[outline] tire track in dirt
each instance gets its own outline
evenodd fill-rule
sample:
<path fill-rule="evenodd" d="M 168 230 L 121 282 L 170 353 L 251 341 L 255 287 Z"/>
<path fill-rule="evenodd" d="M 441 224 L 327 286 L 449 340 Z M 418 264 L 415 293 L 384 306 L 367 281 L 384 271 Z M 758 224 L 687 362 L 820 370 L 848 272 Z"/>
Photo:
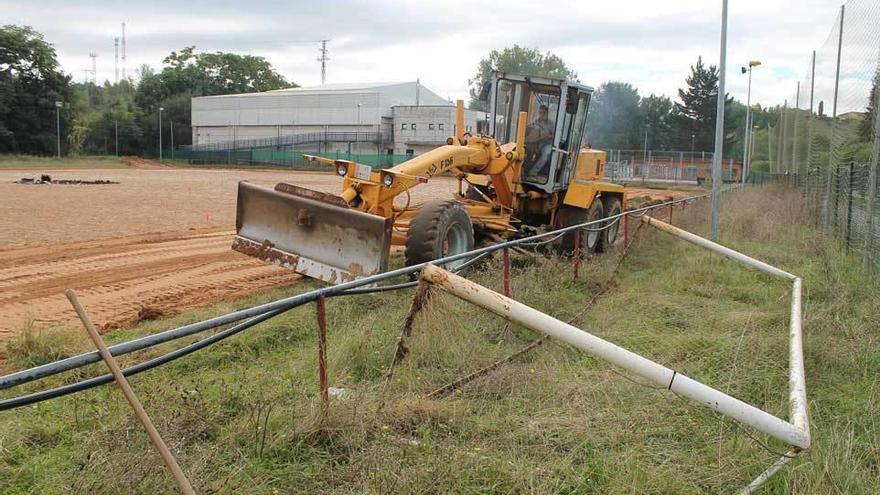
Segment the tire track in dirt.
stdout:
<path fill-rule="evenodd" d="M 116 239 L 0 251 L 0 359 L 3 353 L 3 343 L 30 322 L 36 328 L 68 324 L 75 327 L 76 316 L 63 294 L 64 288 L 75 288 L 96 324 L 104 331 L 135 324 L 141 308 L 150 308 L 168 315 L 186 309 L 247 296 L 272 288 L 291 283 L 298 277 L 291 272 L 247 257 L 231 250 L 233 232 L 212 230 L 136 236 Z"/>

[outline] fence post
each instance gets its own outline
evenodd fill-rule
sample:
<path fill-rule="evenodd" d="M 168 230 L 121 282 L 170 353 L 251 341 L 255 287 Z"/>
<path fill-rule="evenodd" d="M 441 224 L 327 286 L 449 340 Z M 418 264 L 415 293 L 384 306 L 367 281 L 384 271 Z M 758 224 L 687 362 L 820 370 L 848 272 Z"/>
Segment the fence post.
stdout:
<path fill-rule="evenodd" d="M 845 5 L 841 5 L 840 15 L 838 45 L 836 63 L 836 68 L 832 108 L 832 116 L 830 129 L 829 150 L 829 160 L 826 184 L 826 194 L 825 203 L 826 207 L 825 216 L 826 229 L 830 222 L 830 203 L 831 185 L 834 150 L 834 140 L 837 110 L 840 69 L 843 32 L 844 23 Z"/>
<path fill-rule="evenodd" d="M 873 122 L 874 130 L 872 153 L 872 159 L 869 170 L 868 177 L 868 185 L 866 193 L 866 219 L 865 236 L 862 257 L 862 267 L 866 269 L 870 266 L 872 244 L 874 232 L 874 206 L 877 194 L 877 174 L 878 162 L 880 162 L 880 106 L 880 91 L 875 91 L 875 98 Z M 876 70 L 880 73 L 880 67 Z"/>
<path fill-rule="evenodd" d="M 852 218 L 853 191 L 854 187 L 854 171 L 855 163 L 851 161 L 848 168 L 848 197 L 847 212 L 846 235 L 845 240 L 846 250 L 849 251 L 851 242 Z"/>
<path fill-rule="evenodd" d="M 324 408 L 328 404 L 329 400 L 327 372 L 326 367 L 326 323 L 325 300 L 324 296 L 320 296 L 315 300 L 316 305 L 318 328 L 318 356 L 319 390 Z"/>
<path fill-rule="evenodd" d="M 510 263 L 509 250 L 506 246 L 503 250 L 503 292 L 506 297 L 510 297 Z"/>
<path fill-rule="evenodd" d="M 624 246 L 628 246 L 628 220 L 629 216 L 628 214 L 624 214 L 623 219 L 623 228 L 624 242 Z"/>
<path fill-rule="evenodd" d="M 578 273 L 580 261 L 581 230 L 575 230 L 574 237 L 574 250 L 573 255 L 574 259 L 573 276 L 575 280 L 578 278 Z"/>

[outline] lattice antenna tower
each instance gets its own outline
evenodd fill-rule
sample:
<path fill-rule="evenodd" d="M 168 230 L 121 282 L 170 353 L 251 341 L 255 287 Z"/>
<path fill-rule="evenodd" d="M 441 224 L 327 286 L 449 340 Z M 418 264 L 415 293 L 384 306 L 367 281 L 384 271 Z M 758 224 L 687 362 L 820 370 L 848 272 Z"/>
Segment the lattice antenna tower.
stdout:
<path fill-rule="evenodd" d="M 326 80 L 326 63 L 330 60 L 327 54 L 328 52 L 327 43 L 332 40 L 324 39 L 320 40 L 321 46 L 319 49 L 320 56 L 317 61 L 321 62 L 321 84 L 324 85 Z"/>
<path fill-rule="evenodd" d="M 114 71 L 114 82 L 117 83 L 119 82 L 119 49 L 120 37 L 114 37 L 114 58 L 115 62 Z"/>
<path fill-rule="evenodd" d="M 125 22 L 122 22 L 121 26 L 122 30 L 121 45 L 122 79 L 126 79 L 126 45 Z"/>

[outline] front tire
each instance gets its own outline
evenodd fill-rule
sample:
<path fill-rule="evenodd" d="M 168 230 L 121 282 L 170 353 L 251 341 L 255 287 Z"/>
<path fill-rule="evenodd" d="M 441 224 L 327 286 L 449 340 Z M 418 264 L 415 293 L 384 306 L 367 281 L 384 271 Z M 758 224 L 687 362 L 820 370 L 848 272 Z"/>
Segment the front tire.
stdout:
<path fill-rule="evenodd" d="M 601 241 L 597 247 L 600 252 L 605 252 L 609 251 L 613 248 L 618 236 L 623 217 L 611 220 L 606 229 L 601 232 Z M 621 201 L 615 197 L 609 197 L 605 202 L 603 216 L 606 218 L 618 215 L 622 212 Z"/>
<path fill-rule="evenodd" d="M 603 250 L 602 243 L 605 231 L 596 231 L 604 226 L 597 223 L 592 225 L 587 226 L 582 234 L 582 238 L 585 238 L 585 246 L 589 253 L 600 252 Z M 587 222 L 593 222 L 603 218 L 604 209 L 602 200 L 596 197 L 587 212 Z"/>
<path fill-rule="evenodd" d="M 470 216 L 464 207 L 455 200 L 429 202 L 419 211 L 410 223 L 405 249 L 406 266 L 410 266 L 432 261 L 444 257 L 472 250 L 474 246 L 474 232 Z M 444 265 L 448 269 L 455 269 L 465 263 L 468 259 L 460 259 Z"/>

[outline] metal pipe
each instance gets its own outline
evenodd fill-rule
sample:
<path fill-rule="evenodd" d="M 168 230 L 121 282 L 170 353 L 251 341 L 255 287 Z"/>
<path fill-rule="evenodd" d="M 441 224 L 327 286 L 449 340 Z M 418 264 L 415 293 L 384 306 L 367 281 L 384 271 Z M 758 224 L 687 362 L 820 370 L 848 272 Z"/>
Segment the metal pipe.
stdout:
<path fill-rule="evenodd" d="M 800 449 L 793 449 L 786 454 L 782 456 L 756 478 L 745 488 L 741 491 L 739 495 L 749 495 L 753 493 L 771 477 L 789 462 L 799 455 Z"/>
<path fill-rule="evenodd" d="M 429 264 L 422 269 L 421 277 L 445 291 L 496 314 L 508 320 L 548 335 L 629 371 L 658 385 L 756 429 L 789 445 L 800 447 L 809 444 L 802 431 L 791 424 L 762 410 L 703 384 L 635 353 L 611 343 L 514 300 L 497 293 L 466 279 Z"/>
<path fill-rule="evenodd" d="M 710 250 L 751 267 L 777 277 L 790 281 L 794 281 L 797 277 L 785 271 L 719 244 L 646 215 L 642 217 L 642 222 L 646 223 L 659 229 L 699 246 Z"/>
<path fill-rule="evenodd" d="M 406 276 L 417 272 L 428 263 L 422 263 L 307 292 L 249 308 L 243 309 L 205 320 L 118 344 L 109 347 L 110 355 L 117 356 L 133 352 L 249 318 L 257 317 L 272 311 L 280 310 L 285 311 L 313 301 L 322 296 L 331 297 L 343 294 L 347 292 L 356 293 L 354 289 L 402 276 Z M 433 263 L 443 264 L 462 259 L 473 258 L 475 262 L 479 256 L 507 247 L 511 247 L 594 225 L 601 225 L 605 222 L 670 204 L 695 200 L 708 196 L 703 194 L 628 211 L 612 216 L 526 237 L 503 242 L 434 260 Z M 16 372 L 0 377 L 0 390 L 8 388 L 100 361 L 98 352 L 89 352 Z"/>
<path fill-rule="evenodd" d="M 806 392 L 805 373 L 803 355 L 802 320 L 802 281 L 799 277 L 794 279 L 792 287 L 792 297 L 790 321 L 789 366 L 790 414 L 791 423 L 803 432 L 806 442 L 803 448 L 809 448 L 811 440 Z"/>

